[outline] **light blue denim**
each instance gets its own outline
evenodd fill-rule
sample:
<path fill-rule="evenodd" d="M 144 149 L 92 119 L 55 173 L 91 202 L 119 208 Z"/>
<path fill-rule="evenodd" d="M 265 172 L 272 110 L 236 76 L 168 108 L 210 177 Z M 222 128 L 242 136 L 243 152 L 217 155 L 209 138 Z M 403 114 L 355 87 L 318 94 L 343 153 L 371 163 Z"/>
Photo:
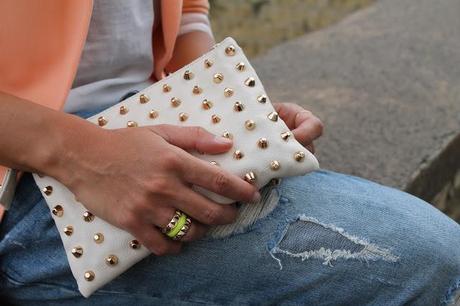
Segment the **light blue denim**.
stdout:
<path fill-rule="evenodd" d="M 223 239 L 207 239 L 187 244 L 180 255 L 159 257 L 151 255 L 86 299 L 80 295 L 68 265 L 61 241 L 47 206 L 30 174 L 26 174 L 20 181 L 11 209 L 6 214 L 0 228 L 0 293 L 3 299 L 15 305 L 240 305 L 403 305 L 435 305 L 450 302 L 457 296 L 460 283 L 460 226 L 429 204 L 408 194 L 355 177 L 327 171 L 317 171 L 306 176 L 284 179 L 281 184 L 275 187 L 279 195 L 278 205 L 268 216 L 259 220 L 242 232 Z"/>

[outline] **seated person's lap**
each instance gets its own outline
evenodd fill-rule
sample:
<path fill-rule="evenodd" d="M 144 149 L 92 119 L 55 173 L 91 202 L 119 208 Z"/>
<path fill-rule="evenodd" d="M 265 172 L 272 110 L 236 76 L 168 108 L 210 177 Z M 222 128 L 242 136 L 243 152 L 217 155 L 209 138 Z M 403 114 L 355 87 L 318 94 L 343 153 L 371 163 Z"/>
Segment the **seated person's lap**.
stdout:
<path fill-rule="evenodd" d="M 284 179 L 277 188 L 280 198 L 275 210 L 242 232 L 223 239 L 206 239 L 186 245 L 180 255 L 160 257 L 150 256 L 95 293 L 87 302 L 121 305 L 134 301 L 138 303 L 210 303 L 214 304 L 255 303 L 305 303 L 357 304 L 367 303 L 380 304 L 412 302 L 418 304 L 436 304 L 442 300 L 460 277 L 460 226 L 426 203 L 405 193 L 358 178 L 325 171 L 318 171 L 306 176 Z M 29 174 L 21 180 L 11 211 L 7 213 L 2 224 L 0 248 L 3 295 L 8 295 L 13 301 L 34 302 L 47 299 L 65 299 L 66 304 L 83 302 L 70 271 L 58 233 L 47 207 Z"/>

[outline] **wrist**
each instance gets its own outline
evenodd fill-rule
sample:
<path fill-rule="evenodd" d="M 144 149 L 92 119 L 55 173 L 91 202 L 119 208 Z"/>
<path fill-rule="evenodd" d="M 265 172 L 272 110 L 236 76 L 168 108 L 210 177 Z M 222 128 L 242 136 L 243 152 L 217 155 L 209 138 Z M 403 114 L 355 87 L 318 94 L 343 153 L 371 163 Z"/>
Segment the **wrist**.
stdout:
<path fill-rule="evenodd" d="M 58 120 L 58 124 L 51 122 L 51 134 L 50 141 L 45 152 L 42 155 L 41 172 L 54 178 L 68 187 L 72 186 L 80 179 L 84 161 L 89 152 L 90 147 L 96 145 L 103 134 L 108 132 L 87 121 L 76 116 L 65 114 L 65 116 L 60 116 Z"/>

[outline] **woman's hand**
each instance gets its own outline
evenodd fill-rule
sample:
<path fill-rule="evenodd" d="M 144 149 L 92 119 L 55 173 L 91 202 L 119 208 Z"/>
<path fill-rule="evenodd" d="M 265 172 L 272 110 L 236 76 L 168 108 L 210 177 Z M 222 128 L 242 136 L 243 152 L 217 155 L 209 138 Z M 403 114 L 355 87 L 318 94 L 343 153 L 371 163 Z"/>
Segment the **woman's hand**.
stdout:
<path fill-rule="evenodd" d="M 128 231 L 156 255 L 160 255 L 179 252 L 182 243 L 168 239 L 159 229 L 165 227 L 173 216 L 176 209 L 181 210 L 193 219 L 192 227 L 182 241 L 191 241 L 203 236 L 208 225 L 228 224 L 234 221 L 237 215 L 237 209 L 232 205 L 222 205 L 214 202 L 191 189 L 193 183 L 237 201 L 254 201 L 261 197 L 256 188 L 242 179 L 225 171 L 221 168 L 199 159 L 184 150 L 192 150 L 212 154 L 228 151 L 232 146 L 231 140 L 213 135 L 199 127 L 182 127 L 170 125 L 158 125 L 146 127 L 105 130 L 98 128 L 97 136 L 91 136 L 85 147 L 67 153 L 65 158 L 67 166 L 57 179 L 63 182 L 90 211 L 110 223 Z"/>
<path fill-rule="evenodd" d="M 313 153 L 314 153 L 314 148 L 313 141 L 321 136 L 323 132 L 323 125 L 321 121 L 309 111 L 298 105 L 293 103 L 273 103 L 275 109 L 287 125 L 292 132 L 297 141 L 298 141 Z"/>

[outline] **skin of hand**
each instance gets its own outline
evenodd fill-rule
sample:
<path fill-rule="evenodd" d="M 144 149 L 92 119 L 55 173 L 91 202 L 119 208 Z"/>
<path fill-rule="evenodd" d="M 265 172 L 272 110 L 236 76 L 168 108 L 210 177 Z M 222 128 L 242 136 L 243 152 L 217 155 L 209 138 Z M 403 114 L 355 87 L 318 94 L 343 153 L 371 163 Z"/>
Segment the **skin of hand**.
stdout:
<path fill-rule="evenodd" d="M 323 134 L 324 126 L 320 119 L 311 112 L 305 109 L 299 105 L 294 103 L 273 103 L 273 105 L 280 117 L 287 125 L 292 132 L 295 138 L 313 154 L 315 151 L 313 141 L 320 137 Z"/>
<path fill-rule="evenodd" d="M 192 227 L 182 241 L 196 240 L 205 234 L 207 226 L 232 223 L 238 214 L 234 205 L 220 205 L 194 191 L 190 186 L 197 185 L 238 201 L 256 201 L 260 196 L 255 187 L 236 176 L 225 171 L 221 168 L 199 159 L 187 152 L 193 150 L 209 154 L 227 152 L 232 146 L 231 140 L 213 135 L 199 127 L 182 127 L 170 125 L 158 125 L 154 126 L 101 131 L 91 137 L 96 143 L 87 146 L 83 156 L 79 148 L 64 151 L 67 166 L 57 175 L 60 179 L 91 212 L 112 224 L 128 231 L 156 255 L 173 254 L 180 251 L 181 243 L 171 240 L 161 233 L 159 229 L 166 226 L 177 208 L 193 218 Z"/>

